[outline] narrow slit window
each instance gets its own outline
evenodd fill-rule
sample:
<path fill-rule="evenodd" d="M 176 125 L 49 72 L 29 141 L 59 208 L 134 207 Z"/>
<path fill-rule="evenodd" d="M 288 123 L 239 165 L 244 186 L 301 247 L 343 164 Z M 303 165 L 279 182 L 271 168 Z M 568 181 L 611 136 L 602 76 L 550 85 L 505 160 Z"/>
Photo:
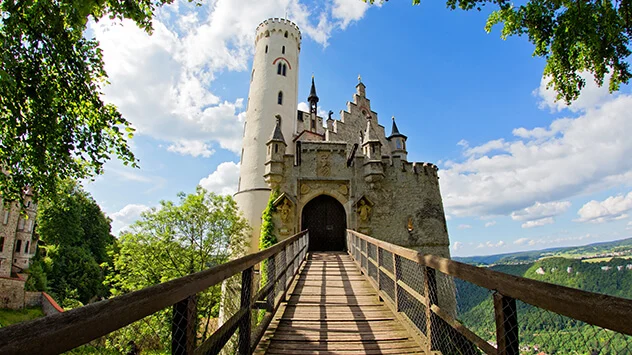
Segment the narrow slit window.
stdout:
<path fill-rule="evenodd" d="M 286 64 L 283 64 L 282 69 L 282 75 L 285 76 L 286 76 L 286 71 L 287 67 Z"/>
<path fill-rule="evenodd" d="M 0 237 L 0 252 L 3 252 L 4 249 L 5 237 Z"/>
<path fill-rule="evenodd" d="M 286 31 L 284 35 L 285 38 L 288 38 L 288 32 Z"/>
<path fill-rule="evenodd" d="M 282 75 L 283 66 L 282 63 L 279 63 L 277 66 L 277 73 L 278 75 Z"/>
<path fill-rule="evenodd" d="M 265 49 L 265 53 L 268 53 L 268 45 L 266 45 Z"/>
<path fill-rule="evenodd" d="M 283 104 L 283 94 L 281 90 L 278 94 L 278 104 L 281 105 Z"/>
<path fill-rule="evenodd" d="M 274 147 L 275 153 L 278 153 L 278 144 L 274 144 Z"/>
<path fill-rule="evenodd" d="M 8 210 L 4 212 L 4 216 L 3 223 L 4 224 L 6 225 L 8 222 L 9 218 L 9 214 L 10 212 Z"/>
<path fill-rule="evenodd" d="M 22 252 L 21 251 L 22 244 L 22 240 L 18 239 L 17 238 L 16 243 L 15 252 L 18 253 Z"/>
<path fill-rule="evenodd" d="M 28 241 L 26 241 L 24 251 L 25 254 L 29 254 L 29 252 L 30 242 Z"/>
<path fill-rule="evenodd" d="M 285 46 L 282 46 L 282 54 L 285 54 Z"/>

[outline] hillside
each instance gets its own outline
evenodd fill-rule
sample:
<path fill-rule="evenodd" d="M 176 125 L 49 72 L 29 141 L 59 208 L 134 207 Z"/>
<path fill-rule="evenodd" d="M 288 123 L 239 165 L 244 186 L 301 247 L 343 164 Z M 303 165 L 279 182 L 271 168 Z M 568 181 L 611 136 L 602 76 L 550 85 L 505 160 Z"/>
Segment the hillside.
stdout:
<path fill-rule="evenodd" d="M 488 265 L 525 263 L 534 262 L 542 258 L 558 256 L 577 259 L 604 256 L 617 253 L 624 255 L 632 255 L 632 238 L 629 238 L 615 241 L 594 243 L 582 246 L 564 247 L 560 247 L 529 251 L 499 254 L 483 256 L 459 257 L 453 257 L 454 260 L 470 264 L 483 266 Z"/>
<path fill-rule="evenodd" d="M 622 336 L 564 317 L 518 302 L 518 317 L 520 326 L 521 354 L 537 354 L 541 351 L 547 354 L 615 354 L 632 353 L 632 349 L 627 348 L 627 340 Z M 499 264 L 503 261 L 515 262 L 514 255 L 505 255 L 496 259 L 495 264 L 489 269 L 497 271 L 588 291 L 632 299 L 632 260 L 619 258 L 598 262 L 587 262 L 577 259 L 558 257 L 547 257 L 533 262 L 517 264 Z M 482 337 L 491 342 L 495 339 L 495 327 L 491 292 L 469 283 L 456 280 L 459 319 L 469 328 Z M 587 253 L 598 253 L 609 252 L 614 248 L 623 246 L 627 248 L 632 239 L 608 243 L 602 243 L 556 251 L 568 254 L 576 253 L 582 257 Z"/>

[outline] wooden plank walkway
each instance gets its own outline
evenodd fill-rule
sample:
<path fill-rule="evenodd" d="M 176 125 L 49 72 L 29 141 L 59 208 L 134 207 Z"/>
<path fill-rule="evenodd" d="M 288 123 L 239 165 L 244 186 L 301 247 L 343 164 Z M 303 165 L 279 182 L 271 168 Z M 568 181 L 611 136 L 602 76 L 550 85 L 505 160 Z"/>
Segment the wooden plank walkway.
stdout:
<path fill-rule="evenodd" d="M 424 354 L 421 348 L 406 331 L 389 308 L 379 301 L 377 294 L 348 254 L 339 252 L 311 253 L 295 283 L 288 293 L 289 300 L 280 307 L 257 350 L 257 354 L 375 354 Z"/>

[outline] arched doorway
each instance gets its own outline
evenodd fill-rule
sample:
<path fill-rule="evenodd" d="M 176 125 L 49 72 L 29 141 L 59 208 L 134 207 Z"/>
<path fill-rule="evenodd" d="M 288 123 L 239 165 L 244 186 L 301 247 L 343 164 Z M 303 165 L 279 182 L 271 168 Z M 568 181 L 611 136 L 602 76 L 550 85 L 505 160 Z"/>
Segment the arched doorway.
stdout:
<path fill-rule="evenodd" d="M 345 247 L 346 219 L 346 213 L 342 204 L 332 197 L 326 195 L 322 195 L 313 199 L 304 206 L 302 213 L 302 230 L 309 229 L 309 251 L 343 251 Z"/>

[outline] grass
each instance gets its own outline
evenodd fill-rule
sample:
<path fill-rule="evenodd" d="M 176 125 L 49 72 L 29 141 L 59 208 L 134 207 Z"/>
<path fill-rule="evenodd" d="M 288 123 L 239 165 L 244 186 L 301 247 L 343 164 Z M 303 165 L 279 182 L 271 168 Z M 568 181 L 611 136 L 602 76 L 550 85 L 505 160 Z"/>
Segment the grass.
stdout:
<path fill-rule="evenodd" d="M 607 262 L 613 259 L 613 257 L 604 257 L 600 258 L 594 258 L 581 260 L 584 262 L 592 263 L 603 262 Z M 628 259 L 632 259 L 632 256 L 628 256 L 630 255 L 626 256 L 618 256 L 615 258 Z"/>
<path fill-rule="evenodd" d="M 42 311 L 40 307 L 31 307 L 27 308 L 24 308 L 20 310 L 0 309 L 0 327 L 4 327 L 13 324 L 34 319 L 44 317 L 44 313 Z"/>

